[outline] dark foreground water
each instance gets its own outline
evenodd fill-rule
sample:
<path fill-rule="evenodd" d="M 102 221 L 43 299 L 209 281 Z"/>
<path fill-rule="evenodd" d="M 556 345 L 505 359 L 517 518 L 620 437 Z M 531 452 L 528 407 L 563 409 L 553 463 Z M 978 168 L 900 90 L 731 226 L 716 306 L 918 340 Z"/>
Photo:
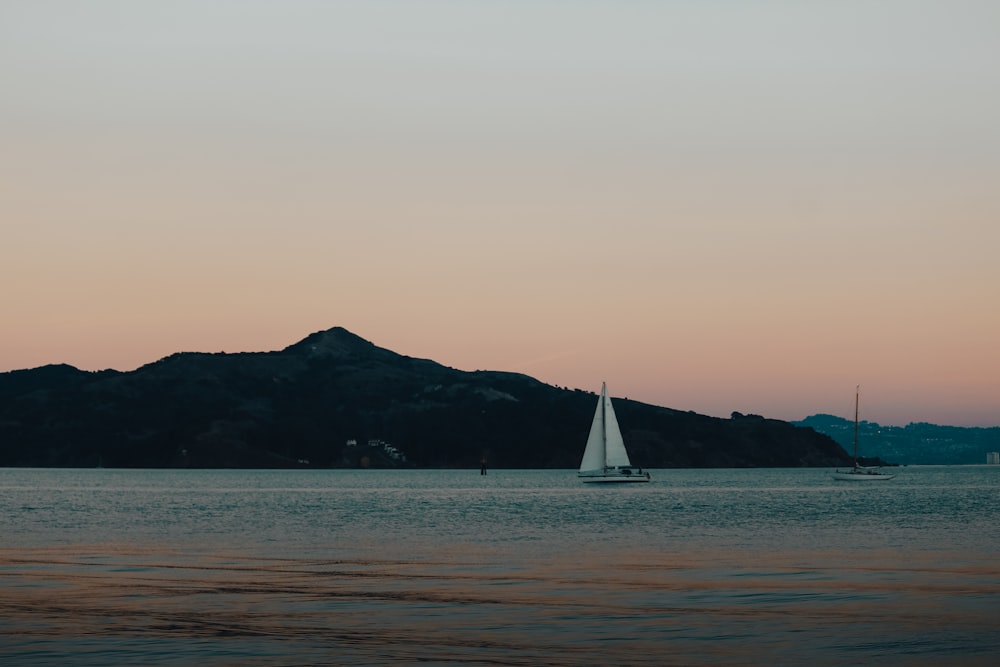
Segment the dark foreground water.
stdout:
<path fill-rule="evenodd" d="M 610 488 L 580 484 L 572 471 L 403 471 L 200 471 L 0 469 L 0 665 L 371 665 L 417 663 L 435 665 L 640 665 L 688 664 L 899 665 L 996 665 L 1000 659 L 1000 466 L 905 467 L 894 481 L 869 485 L 833 482 L 827 470 L 655 470 L 653 484 Z"/>

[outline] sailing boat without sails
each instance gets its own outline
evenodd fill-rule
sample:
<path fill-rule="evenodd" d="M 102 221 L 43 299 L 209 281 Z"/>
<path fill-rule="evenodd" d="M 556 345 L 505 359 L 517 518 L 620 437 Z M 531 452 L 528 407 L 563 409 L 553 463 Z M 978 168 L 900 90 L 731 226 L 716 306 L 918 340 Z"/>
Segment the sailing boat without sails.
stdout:
<path fill-rule="evenodd" d="M 895 474 L 883 472 L 879 467 L 872 467 L 860 466 L 858 462 L 858 442 L 859 420 L 859 387 L 856 387 L 854 426 L 854 463 L 853 468 L 846 470 L 836 470 L 833 474 L 834 480 L 845 481 L 885 481 L 894 478 Z"/>
<path fill-rule="evenodd" d="M 646 482 L 650 480 L 649 473 L 632 466 L 627 453 L 610 397 L 607 395 L 606 384 L 602 383 L 602 389 L 579 471 L 578 477 L 588 483 L 613 483 Z"/>

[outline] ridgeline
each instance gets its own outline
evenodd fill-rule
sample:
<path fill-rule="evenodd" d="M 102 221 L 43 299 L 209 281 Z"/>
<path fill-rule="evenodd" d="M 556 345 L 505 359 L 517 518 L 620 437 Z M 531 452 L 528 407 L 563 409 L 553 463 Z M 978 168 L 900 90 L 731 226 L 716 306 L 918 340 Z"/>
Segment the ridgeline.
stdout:
<path fill-rule="evenodd" d="M 367 467 L 478 468 L 483 459 L 493 468 L 577 468 L 596 404 L 596 393 L 552 387 L 522 374 L 488 371 L 467 372 L 385 350 L 339 327 L 316 333 L 280 351 L 251 353 L 178 353 L 131 371 L 82 371 L 66 364 L 0 373 L 0 466 L 69 467 L 222 468 Z M 767 467 L 836 466 L 850 463 L 848 453 L 832 439 L 811 429 L 753 415 L 721 419 L 615 398 L 615 407 L 633 463 L 648 468 L 693 467 Z"/>

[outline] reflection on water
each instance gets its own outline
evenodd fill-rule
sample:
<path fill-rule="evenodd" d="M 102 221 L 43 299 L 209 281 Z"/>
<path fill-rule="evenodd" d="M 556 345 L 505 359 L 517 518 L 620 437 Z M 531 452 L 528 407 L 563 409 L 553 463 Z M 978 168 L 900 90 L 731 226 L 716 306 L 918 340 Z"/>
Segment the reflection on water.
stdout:
<path fill-rule="evenodd" d="M 0 471 L 4 542 L 0 543 L 0 657 L 3 664 L 150 665 L 359 665 L 408 663 L 485 665 L 840 664 L 993 664 L 1000 650 L 995 628 L 1000 607 L 999 533 L 992 518 L 1000 476 L 990 469 L 907 469 L 896 486 L 856 490 L 825 482 L 821 471 L 661 471 L 650 487 L 621 489 L 582 488 L 564 471 L 492 471 L 488 481 L 456 471 L 389 474 L 217 471 Z"/>

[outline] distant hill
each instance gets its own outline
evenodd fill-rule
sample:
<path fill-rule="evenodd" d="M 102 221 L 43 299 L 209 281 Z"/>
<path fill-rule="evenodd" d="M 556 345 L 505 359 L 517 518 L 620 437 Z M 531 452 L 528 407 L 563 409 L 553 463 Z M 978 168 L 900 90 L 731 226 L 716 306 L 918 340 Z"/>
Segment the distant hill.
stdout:
<path fill-rule="evenodd" d="M 1000 427 L 982 428 L 943 426 L 925 423 L 912 423 L 904 427 L 884 426 L 874 422 L 862 421 L 859 425 L 859 449 L 861 454 L 901 464 L 925 465 L 942 464 L 978 464 L 986 462 L 986 452 L 1000 451 Z M 848 452 L 853 451 L 854 421 L 825 414 L 818 414 L 794 423 L 801 426 L 809 427 L 834 439 Z"/>
<path fill-rule="evenodd" d="M 486 371 L 466 372 L 380 348 L 340 327 L 318 332 L 281 351 L 253 353 L 178 353 L 131 371 L 86 372 L 62 364 L 0 374 L 0 466 L 80 467 L 478 467 L 482 457 L 493 467 L 528 468 L 577 468 L 596 404 L 596 393 L 552 387 L 522 374 Z M 646 467 L 729 467 L 836 466 L 849 462 L 848 454 L 828 436 L 781 421 L 734 414 L 732 419 L 721 419 L 616 398 L 616 409 L 634 464 Z"/>

